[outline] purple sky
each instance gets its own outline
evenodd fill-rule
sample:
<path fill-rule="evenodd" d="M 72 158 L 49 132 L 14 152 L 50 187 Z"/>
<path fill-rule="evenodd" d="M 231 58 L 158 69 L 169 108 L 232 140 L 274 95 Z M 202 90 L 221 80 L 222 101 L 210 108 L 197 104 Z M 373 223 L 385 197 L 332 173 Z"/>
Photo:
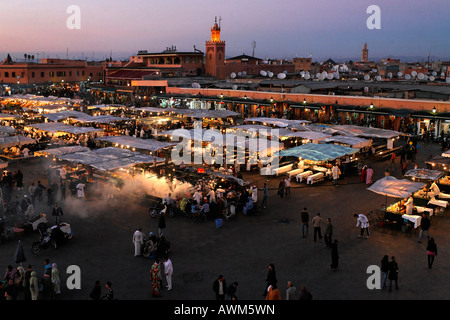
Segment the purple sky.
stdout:
<path fill-rule="evenodd" d="M 314 60 L 333 58 L 359 57 L 364 42 L 368 42 L 369 58 L 395 56 L 434 56 L 450 59 L 450 43 L 448 35 L 450 28 L 450 1 L 446 0 L 338 0 L 226 0 L 85 0 L 13 0 L 1 4 L 2 11 L 0 41 L 3 53 L 11 52 L 20 57 L 19 53 L 37 54 L 54 56 L 53 52 L 59 52 L 60 57 L 65 57 L 68 48 L 70 57 L 81 57 L 81 52 L 88 57 L 103 58 L 113 51 L 113 58 L 127 57 L 141 50 L 159 52 L 174 44 L 179 51 L 193 51 L 193 45 L 204 52 L 204 42 L 210 38 L 210 29 L 216 16 L 222 16 L 222 40 L 226 40 L 226 53 L 228 57 L 244 53 L 252 55 L 252 41 L 256 41 L 255 57 L 264 58 L 287 58 L 312 56 Z M 381 30 L 370 30 L 365 26 L 369 15 L 365 12 L 369 5 L 378 5 L 381 9 Z M 69 30 L 65 24 L 69 16 L 66 12 L 68 5 L 78 5 L 81 10 L 81 30 Z"/>

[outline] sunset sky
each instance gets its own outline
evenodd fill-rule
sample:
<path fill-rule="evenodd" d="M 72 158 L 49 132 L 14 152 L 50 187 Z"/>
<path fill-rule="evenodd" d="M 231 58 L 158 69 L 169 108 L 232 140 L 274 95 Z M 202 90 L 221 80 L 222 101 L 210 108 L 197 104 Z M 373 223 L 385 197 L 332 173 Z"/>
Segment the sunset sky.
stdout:
<path fill-rule="evenodd" d="M 435 56 L 450 59 L 450 0 L 444 0 L 313 0 L 229 0 L 225 1 L 209 0 L 16 0 L 1 2 L 0 39 L 2 56 L 9 52 L 19 57 L 19 53 L 54 56 L 57 51 L 64 58 L 68 49 L 70 57 L 81 57 L 81 52 L 88 57 L 102 58 L 112 52 L 114 58 L 128 57 L 140 50 L 159 52 L 174 44 L 179 51 L 193 51 L 193 45 L 203 51 L 216 15 L 222 17 L 222 40 L 226 41 L 226 53 L 228 57 L 244 53 L 252 55 L 252 42 L 256 41 L 255 57 L 264 58 L 279 58 L 306 57 L 312 54 L 313 60 L 332 58 L 359 57 L 364 42 L 368 43 L 369 57 L 410 56 Z M 69 30 L 65 24 L 70 15 L 65 12 L 70 5 L 78 5 L 81 10 L 81 30 Z M 369 30 L 365 24 L 370 15 L 365 12 L 370 5 L 378 5 L 381 10 L 381 30 Z"/>

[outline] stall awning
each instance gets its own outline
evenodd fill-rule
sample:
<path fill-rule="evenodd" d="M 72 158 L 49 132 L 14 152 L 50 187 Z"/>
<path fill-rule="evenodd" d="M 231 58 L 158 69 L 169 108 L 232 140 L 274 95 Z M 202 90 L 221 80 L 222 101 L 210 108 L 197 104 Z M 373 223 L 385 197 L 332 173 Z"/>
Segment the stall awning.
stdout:
<path fill-rule="evenodd" d="M 344 156 L 351 155 L 359 151 L 349 147 L 339 145 L 327 144 L 319 144 L 309 143 L 300 146 L 280 151 L 278 155 L 286 157 L 294 157 L 301 158 L 305 160 L 318 161 L 330 161 Z"/>
<path fill-rule="evenodd" d="M 164 142 L 153 139 L 144 139 L 136 138 L 129 136 L 124 135 L 120 136 L 108 136 L 95 139 L 101 141 L 109 142 L 113 144 L 117 147 L 135 148 L 141 150 L 148 150 L 153 152 L 176 145 L 178 143 Z"/>
<path fill-rule="evenodd" d="M 145 163 L 153 163 L 156 159 L 156 163 L 165 162 L 165 159 L 160 158 L 149 155 L 145 155 L 137 152 L 133 152 L 129 150 L 111 147 L 109 148 L 104 148 L 91 151 L 83 151 L 63 154 L 57 157 L 61 160 L 88 165 L 102 171 L 109 171 Z"/>
<path fill-rule="evenodd" d="M 412 169 L 408 171 L 407 171 L 405 175 L 405 177 L 407 177 L 422 180 L 428 180 L 435 181 L 441 178 L 444 174 L 442 171 L 425 169 Z"/>
<path fill-rule="evenodd" d="M 254 118 L 249 118 L 245 119 L 245 122 L 257 122 L 265 124 L 271 124 L 280 127 L 286 127 L 290 126 L 288 125 L 309 123 L 309 121 L 305 120 L 292 120 L 276 118 L 260 117 L 252 117 Z"/>
<path fill-rule="evenodd" d="M 50 122 L 48 123 L 44 123 L 30 124 L 26 126 L 29 127 L 42 131 L 44 131 L 52 133 L 56 133 L 60 132 L 72 134 L 84 134 L 92 132 L 98 132 L 103 130 L 90 127 L 78 127 L 64 124 L 56 122 Z"/>
<path fill-rule="evenodd" d="M 91 150 L 87 147 L 79 146 L 68 146 L 66 147 L 61 147 L 57 148 L 40 150 L 35 152 L 35 155 L 52 155 L 58 157 L 63 155 L 75 153 L 80 152 L 85 152 Z"/>
<path fill-rule="evenodd" d="M 410 196 L 410 195 L 424 187 L 426 184 L 418 182 L 412 182 L 405 179 L 401 180 L 395 179 L 397 178 L 391 176 L 387 176 L 377 181 L 367 189 L 371 191 L 383 195 L 391 197 L 400 198 L 406 198 Z"/>
<path fill-rule="evenodd" d="M 332 134 L 336 133 L 340 134 L 344 136 L 352 136 L 374 138 L 380 138 L 389 139 L 404 135 L 403 133 L 396 131 L 384 129 L 370 127 L 366 127 L 353 125 L 336 125 L 338 126 L 333 126 L 326 129 L 322 132 Z"/>
<path fill-rule="evenodd" d="M 346 136 L 331 136 L 333 137 L 326 138 L 321 141 L 321 142 L 328 143 L 334 143 L 346 145 L 351 146 L 349 147 L 360 149 L 360 148 L 369 147 L 371 144 L 370 140 L 365 139 L 356 137 Z"/>
<path fill-rule="evenodd" d="M 120 121 L 130 120 L 129 118 L 113 117 L 115 116 L 108 115 L 92 116 L 83 112 L 70 110 L 66 111 L 42 115 L 46 118 L 52 121 L 58 121 L 63 120 L 68 118 L 72 118 L 74 122 L 93 123 L 108 123 Z"/>
<path fill-rule="evenodd" d="M 0 136 L 0 148 L 6 148 L 10 147 L 19 146 L 30 144 L 34 144 L 37 142 L 33 139 L 25 136 L 20 135 L 17 135 L 13 136 Z"/>

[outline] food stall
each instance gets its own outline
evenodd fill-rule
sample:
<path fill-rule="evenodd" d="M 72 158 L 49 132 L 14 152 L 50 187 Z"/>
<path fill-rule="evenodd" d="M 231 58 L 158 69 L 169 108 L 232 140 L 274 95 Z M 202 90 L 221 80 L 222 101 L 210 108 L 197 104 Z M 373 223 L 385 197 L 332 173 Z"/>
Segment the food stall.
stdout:
<path fill-rule="evenodd" d="M 413 223 L 416 229 L 420 224 L 420 213 L 427 212 L 431 215 L 433 214 L 433 209 L 413 203 L 413 215 L 407 215 L 406 213 L 405 200 L 413 194 L 425 187 L 427 184 L 420 182 L 415 182 L 404 179 L 400 180 L 391 176 L 387 176 L 378 180 L 368 188 L 368 190 L 378 194 L 384 195 L 386 198 L 385 208 L 381 210 L 385 216 L 383 218 L 386 223 L 395 225 L 401 227 L 408 221 Z M 387 201 L 387 197 L 401 198 L 401 200 L 388 206 Z"/>
<path fill-rule="evenodd" d="M 299 182 L 306 180 L 308 184 L 312 184 L 315 182 L 323 180 L 328 177 L 331 177 L 331 172 L 332 162 L 335 161 L 339 162 L 340 159 L 345 157 L 354 155 L 358 150 L 344 146 L 331 144 L 322 144 L 309 143 L 293 148 L 283 150 L 278 153 L 278 156 L 290 159 L 293 164 L 292 170 L 303 170 L 296 175 L 296 180 Z M 286 174 L 290 174 L 289 170 Z"/>

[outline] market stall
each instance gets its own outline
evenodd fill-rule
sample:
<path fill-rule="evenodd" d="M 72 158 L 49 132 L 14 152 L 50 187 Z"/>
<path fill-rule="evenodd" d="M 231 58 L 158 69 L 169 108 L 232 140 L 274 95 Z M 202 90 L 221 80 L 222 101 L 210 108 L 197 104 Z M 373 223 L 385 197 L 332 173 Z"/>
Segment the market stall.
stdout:
<path fill-rule="evenodd" d="M 133 151 L 139 150 L 144 151 L 142 150 L 148 151 L 151 153 L 165 149 L 165 150 L 170 151 L 171 148 L 178 143 L 172 142 L 166 142 L 160 141 L 153 139 L 144 139 L 136 138 L 129 136 L 122 135 L 120 136 L 110 136 L 97 138 L 96 140 L 107 143 L 118 148 L 125 148 L 130 149 Z"/>
<path fill-rule="evenodd" d="M 427 184 L 419 182 L 413 182 L 405 179 L 399 180 L 392 176 L 388 176 L 378 180 L 367 189 L 373 192 L 382 195 L 386 197 L 384 209 L 382 211 L 384 214 L 384 219 L 385 221 L 396 225 L 400 227 L 404 225 L 405 220 L 408 221 L 413 222 L 416 229 L 420 224 L 420 213 L 427 212 L 433 215 L 433 209 L 425 206 L 416 205 L 413 199 L 412 214 L 407 214 L 406 209 L 406 205 L 407 199 L 413 194 L 423 189 Z M 387 197 L 401 198 L 402 200 L 387 206 Z"/>
<path fill-rule="evenodd" d="M 324 138 L 321 142 L 326 143 L 333 143 L 348 146 L 355 149 L 359 149 L 369 147 L 371 146 L 371 140 L 360 138 L 359 137 L 345 136 L 338 135 L 336 136 L 328 137 Z"/>
<path fill-rule="evenodd" d="M 305 170 L 297 175 L 297 181 L 301 182 L 306 178 L 310 178 L 310 184 L 318 180 L 322 180 L 327 177 L 331 176 L 331 169 L 332 165 L 331 162 L 350 156 L 354 155 L 358 150 L 344 146 L 331 144 L 322 144 L 308 143 L 300 146 L 280 151 L 277 155 L 280 157 L 284 157 L 288 159 L 292 159 L 291 161 L 294 165 L 291 170 L 299 168 Z M 308 171 L 312 171 L 310 175 Z M 311 178 L 308 176 L 314 176 Z"/>

